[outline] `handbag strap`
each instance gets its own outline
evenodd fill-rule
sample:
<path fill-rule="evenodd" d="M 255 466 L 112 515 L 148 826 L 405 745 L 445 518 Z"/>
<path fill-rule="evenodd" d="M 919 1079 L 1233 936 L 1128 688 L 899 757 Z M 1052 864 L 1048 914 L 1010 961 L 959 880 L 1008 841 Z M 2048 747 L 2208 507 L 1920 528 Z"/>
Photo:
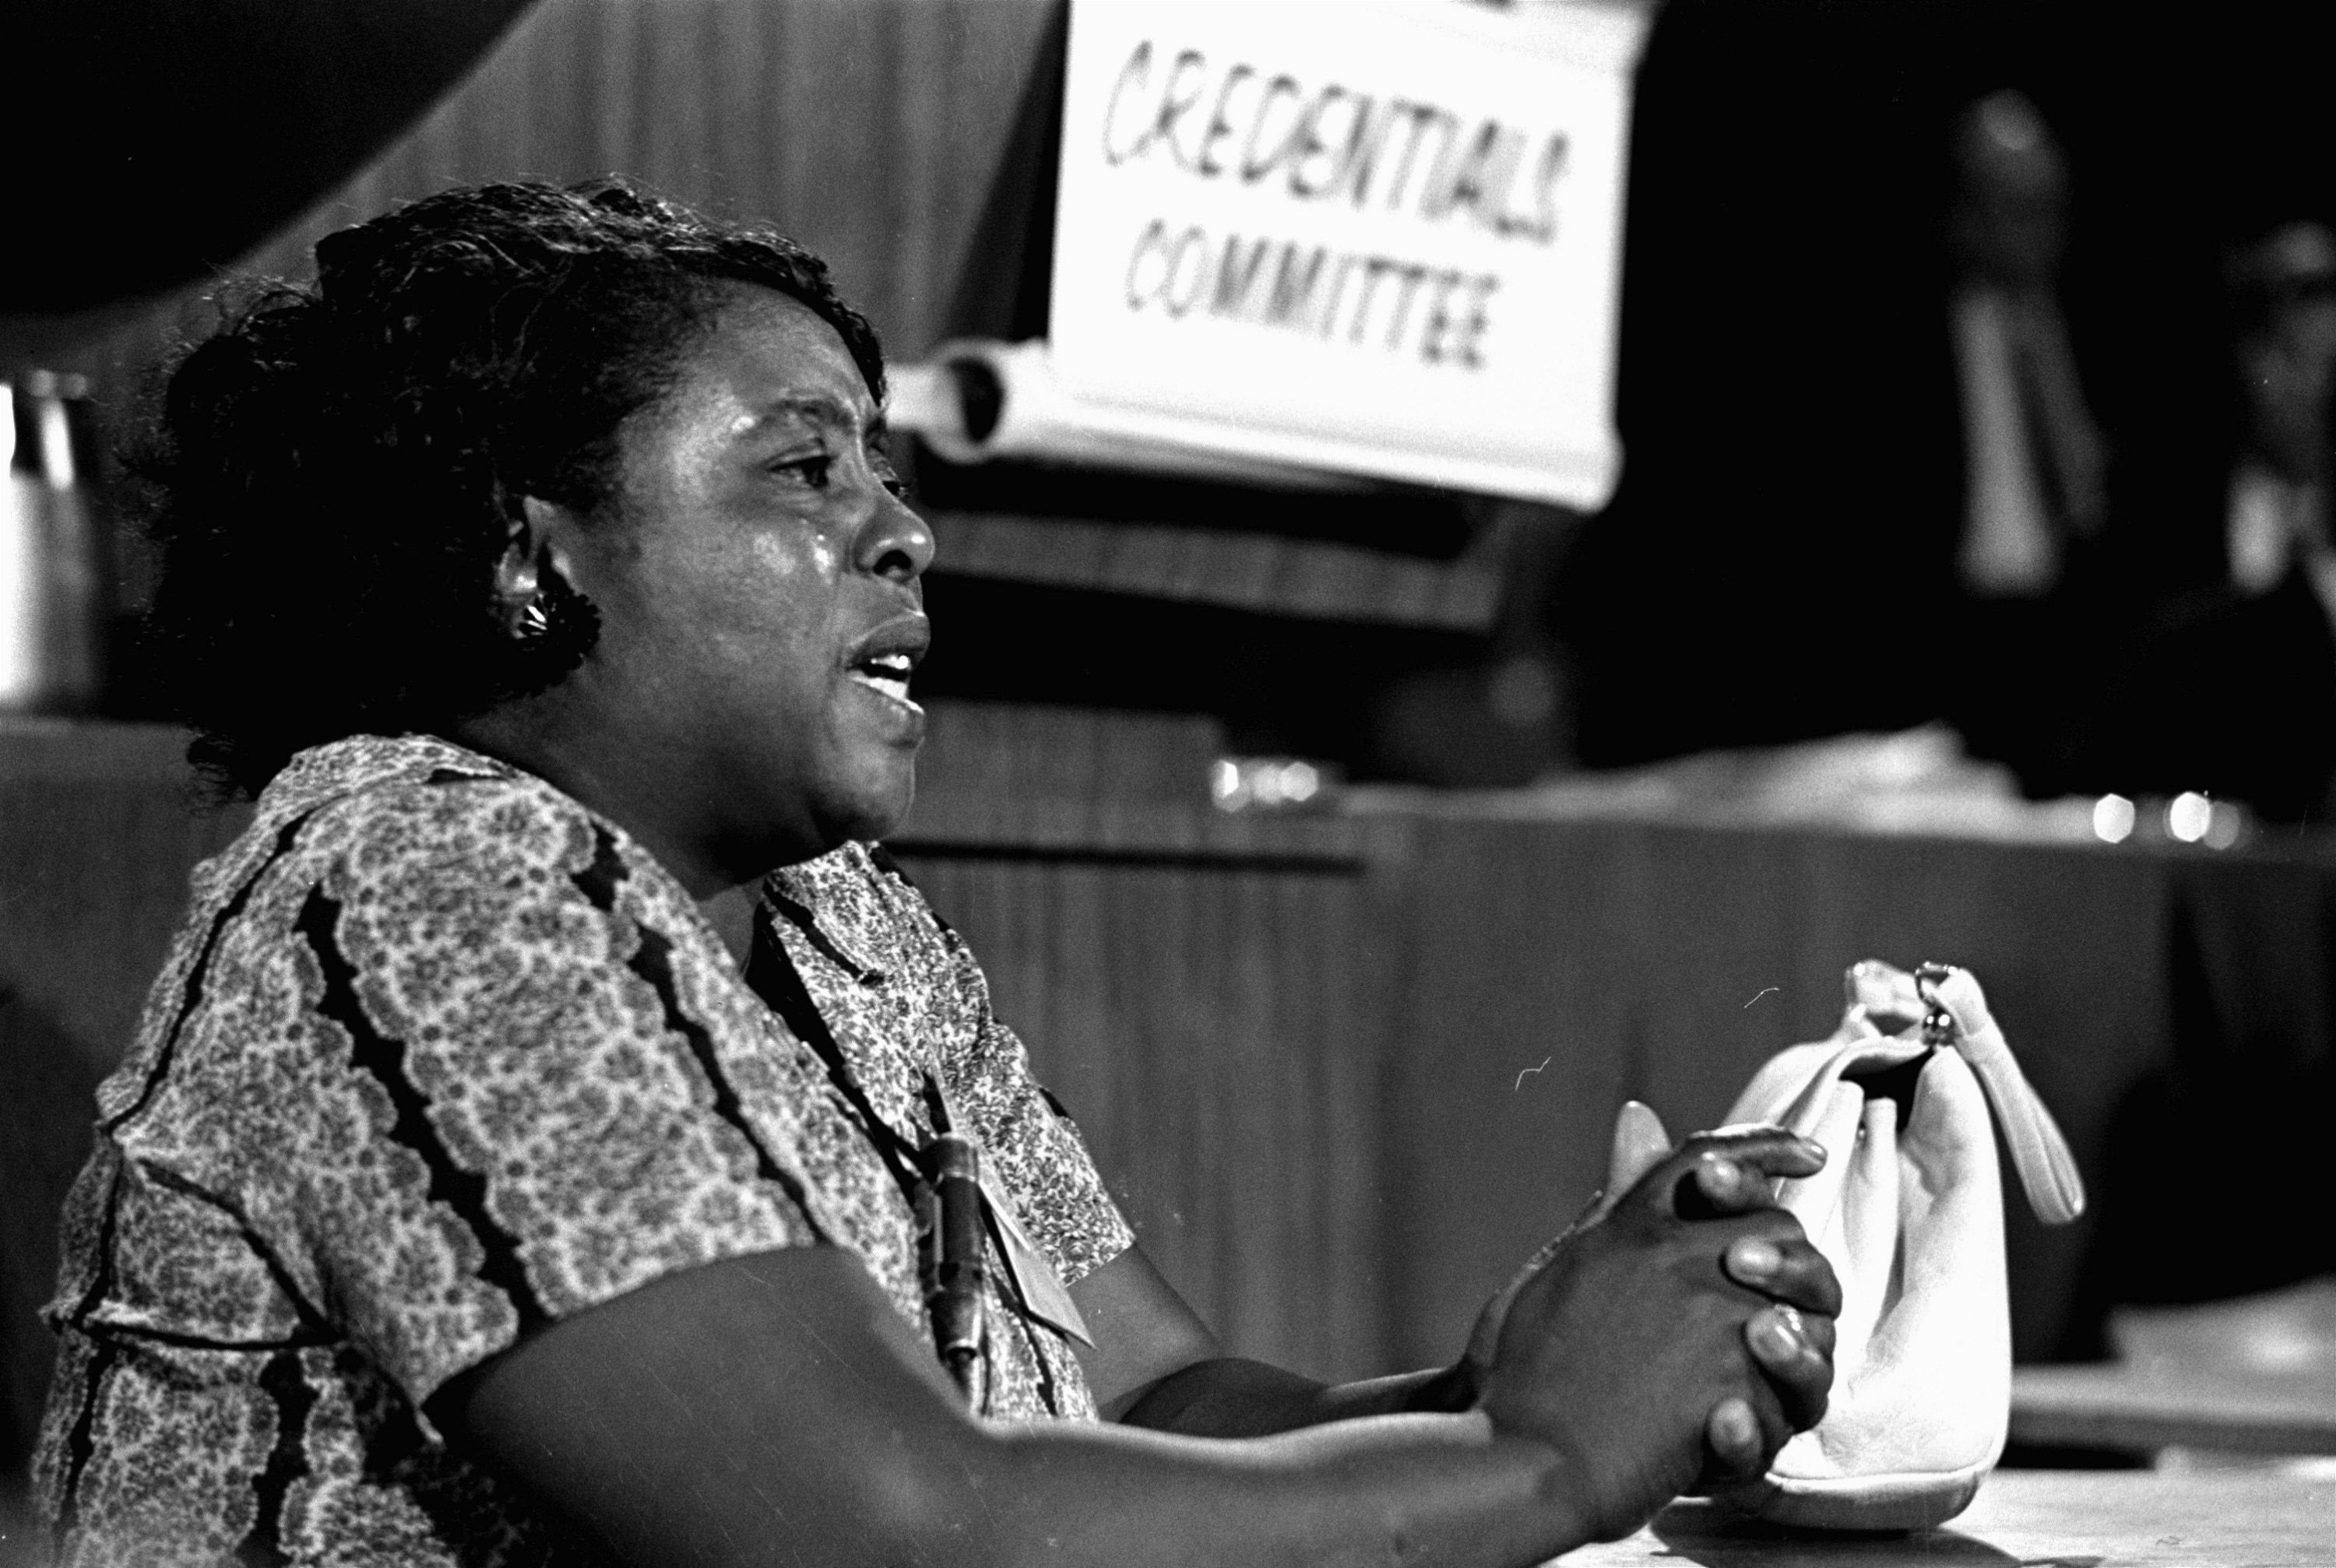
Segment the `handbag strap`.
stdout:
<path fill-rule="evenodd" d="M 1968 970 L 1946 966 L 1925 966 L 1916 979 L 1924 997 L 1952 1018 L 1952 1044 L 1976 1074 L 1993 1109 L 2032 1211 L 2043 1224 L 2064 1224 L 2082 1215 L 2087 1201 L 2083 1180 L 2064 1135 L 2021 1070 L 2003 1034 L 1991 1017 L 1978 982 Z"/>

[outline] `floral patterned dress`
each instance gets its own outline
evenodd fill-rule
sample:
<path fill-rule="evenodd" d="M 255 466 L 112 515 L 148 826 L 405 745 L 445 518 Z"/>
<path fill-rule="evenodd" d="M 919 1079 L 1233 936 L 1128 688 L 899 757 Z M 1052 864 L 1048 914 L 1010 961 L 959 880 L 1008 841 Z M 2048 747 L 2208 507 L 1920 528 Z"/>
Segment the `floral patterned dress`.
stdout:
<path fill-rule="evenodd" d="M 1021 1043 L 992 1017 L 979 967 L 880 851 L 853 844 L 768 879 L 745 975 L 680 885 L 625 833 L 537 778 L 436 738 L 355 737 L 302 753 L 265 791 L 249 831 L 195 872 L 193 907 L 147 1003 L 134 1049 L 100 1091 L 96 1147 L 66 1206 L 60 1290 L 48 1313 L 61 1347 L 34 1473 L 65 1563 L 253 1562 L 495 1565 L 543 1560 L 547 1532 L 518 1498 L 442 1443 L 424 1404 L 450 1378 L 511 1345 L 521 1333 L 686 1268 L 776 1248 L 827 1243 L 852 1250 L 904 1319 L 930 1341 L 912 1206 L 893 1149 L 929 1138 L 936 1085 L 1062 1282 L 1076 1281 L 1132 1242 L 1072 1125 L 1033 1079 Z M 1092 1399 L 1065 1341 L 993 1268 L 975 1406 L 996 1418 L 1093 1417 Z"/>

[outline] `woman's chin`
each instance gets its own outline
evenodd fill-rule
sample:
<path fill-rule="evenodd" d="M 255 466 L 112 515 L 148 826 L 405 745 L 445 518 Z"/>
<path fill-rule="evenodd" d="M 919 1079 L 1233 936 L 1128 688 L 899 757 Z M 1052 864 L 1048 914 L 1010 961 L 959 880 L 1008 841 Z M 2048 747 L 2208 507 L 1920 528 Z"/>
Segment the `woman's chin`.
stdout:
<path fill-rule="evenodd" d="M 906 819 L 914 802 L 916 790 L 916 749 L 913 745 L 893 748 L 859 761 L 843 788 L 837 791 L 830 815 L 841 842 L 876 840 L 892 833 Z"/>

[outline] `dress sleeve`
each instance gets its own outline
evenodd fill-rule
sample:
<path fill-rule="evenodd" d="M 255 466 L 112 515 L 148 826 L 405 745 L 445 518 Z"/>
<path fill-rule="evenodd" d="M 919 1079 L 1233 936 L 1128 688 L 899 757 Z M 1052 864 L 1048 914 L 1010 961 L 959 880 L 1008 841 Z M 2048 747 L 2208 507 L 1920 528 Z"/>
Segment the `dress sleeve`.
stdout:
<path fill-rule="evenodd" d="M 302 1249 L 346 1331 L 406 1394 L 416 1410 L 450 1377 L 510 1346 L 520 1334 L 690 1266 L 821 1239 L 790 1115 L 772 1084 L 767 1016 L 738 1006 L 715 942 L 668 877 L 606 826 L 544 785 L 504 781 L 408 790 L 331 825 L 341 842 L 293 920 L 307 980 L 312 1104 L 299 1122 L 310 1147 L 286 1152 Z"/>
<path fill-rule="evenodd" d="M 1067 1286 L 1084 1277 L 1133 1246 L 1134 1234 L 1108 1193 L 1077 1126 L 1037 1081 L 1024 1043 L 990 1012 L 986 980 L 962 939 L 950 932 L 960 985 L 969 989 L 978 1022 L 965 1058 L 953 1066 L 951 1094 L 978 1130 L 988 1157 L 1021 1203 L 1023 1220 Z"/>

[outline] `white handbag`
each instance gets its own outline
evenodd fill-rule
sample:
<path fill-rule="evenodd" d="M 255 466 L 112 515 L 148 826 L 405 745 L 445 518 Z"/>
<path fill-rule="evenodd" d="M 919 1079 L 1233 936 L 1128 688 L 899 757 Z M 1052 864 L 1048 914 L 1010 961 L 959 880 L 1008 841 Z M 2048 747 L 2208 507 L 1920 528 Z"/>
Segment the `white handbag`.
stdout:
<path fill-rule="evenodd" d="M 1775 1123 L 1817 1140 L 1829 1154 L 1819 1174 L 1780 1183 L 1779 1198 L 1833 1265 L 1844 1289 L 1829 1410 L 1819 1426 L 1789 1440 L 1764 1479 L 1729 1491 L 1725 1502 L 1776 1524 L 1824 1529 L 1904 1530 L 1934 1526 L 1963 1510 L 2001 1454 L 2009 1421 L 2011 1361 L 2000 1183 L 1989 1112 L 1990 1102 L 2035 1213 L 2046 1223 L 2068 1222 L 2084 1209 L 2083 1184 L 2064 1138 L 2020 1071 L 1973 978 L 1965 970 L 1926 965 L 1913 975 L 1872 960 L 1849 970 L 1845 1018 L 1830 1040 L 1785 1049 L 1758 1071 L 1728 1115 L 1730 1124 Z"/>

